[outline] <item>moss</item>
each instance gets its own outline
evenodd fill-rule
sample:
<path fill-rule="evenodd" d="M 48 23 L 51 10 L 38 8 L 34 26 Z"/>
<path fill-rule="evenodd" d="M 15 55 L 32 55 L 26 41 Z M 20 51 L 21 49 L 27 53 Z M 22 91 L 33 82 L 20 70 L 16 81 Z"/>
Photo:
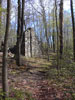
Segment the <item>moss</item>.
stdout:
<path fill-rule="evenodd" d="M 26 98 L 29 100 L 35 100 L 32 96 L 32 94 L 31 93 L 27 91 L 26 93 L 25 91 Z"/>

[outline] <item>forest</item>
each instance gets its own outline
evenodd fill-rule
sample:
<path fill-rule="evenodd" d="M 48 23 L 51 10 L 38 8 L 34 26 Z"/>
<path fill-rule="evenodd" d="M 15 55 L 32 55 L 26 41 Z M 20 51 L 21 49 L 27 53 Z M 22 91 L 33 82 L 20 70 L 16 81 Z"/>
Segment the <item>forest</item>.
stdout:
<path fill-rule="evenodd" d="M 0 0 L 0 100 L 75 100 L 75 0 Z"/>

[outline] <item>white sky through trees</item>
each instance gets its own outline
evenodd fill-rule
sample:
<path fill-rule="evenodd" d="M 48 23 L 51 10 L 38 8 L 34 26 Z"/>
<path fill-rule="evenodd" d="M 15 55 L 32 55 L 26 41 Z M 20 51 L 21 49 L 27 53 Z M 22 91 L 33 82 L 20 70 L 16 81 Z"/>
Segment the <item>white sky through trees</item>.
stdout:
<path fill-rule="evenodd" d="M 70 0 L 64 0 L 64 11 L 70 12 Z M 40 7 L 39 0 L 29 0 L 34 2 L 32 3 L 33 5 L 36 9 L 39 8 L 38 10 L 40 11 Z M 52 6 L 51 5 L 52 1 L 55 1 L 53 0 L 42 0 L 44 1 L 46 6 L 45 7 L 46 11 L 48 6 L 51 10 Z M 11 14 L 12 20 L 14 20 L 15 13 L 14 9 L 16 9 L 12 7 L 12 16 Z M 18 0 L 12 0 L 12 5 L 15 5 L 17 9 L 17 4 Z M 58 2 L 58 7 L 59 5 L 59 1 L 61 0 L 57 0 Z M 75 4 L 75 0 L 73 0 L 74 6 Z M 27 1 L 28 0 L 26 0 L 26 1 Z M 74 7 L 75 9 L 75 6 Z"/>

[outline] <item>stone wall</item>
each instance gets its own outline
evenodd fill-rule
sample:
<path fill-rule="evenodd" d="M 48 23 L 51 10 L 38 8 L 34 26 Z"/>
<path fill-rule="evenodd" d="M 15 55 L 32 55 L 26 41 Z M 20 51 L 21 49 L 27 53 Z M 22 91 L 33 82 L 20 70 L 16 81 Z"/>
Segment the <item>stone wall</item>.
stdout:
<path fill-rule="evenodd" d="M 41 53 L 40 44 L 37 37 L 36 36 L 36 35 L 33 29 L 32 28 L 28 28 L 25 33 L 25 56 L 28 57 L 37 57 L 41 56 Z"/>

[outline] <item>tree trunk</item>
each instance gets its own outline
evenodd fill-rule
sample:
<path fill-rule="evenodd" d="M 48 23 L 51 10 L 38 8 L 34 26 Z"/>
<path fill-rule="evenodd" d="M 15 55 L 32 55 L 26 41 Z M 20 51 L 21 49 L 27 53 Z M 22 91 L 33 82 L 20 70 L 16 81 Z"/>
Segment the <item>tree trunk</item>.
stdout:
<path fill-rule="evenodd" d="M 25 38 L 24 40 L 25 36 L 24 33 L 25 35 L 24 30 L 24 12 L 25 0 L 22 0 L 22 11 L 21 24 L 21 34 L 20 35 L 21 47 L 24 47 L 22 46 L 26 47 L 24 46 L 25 42 Z M 21 54 L 25 55 L 24 52 L 25 54 L 25 49 L 21 48 Z M 24 37 L 23 38 L 23 36 L 24 36 Z"/>
<path fill-rule="evenodd" d="M 56 25 L 57 37 L 57 69 L 59 69 L 59 34 L 58 29 L 57 16 L 57 0 L 55 0 L 55 15 L 56 21 Z"/>
<path fill-rule="evenodd" d="M 45 30 L 45 34 L 47 43 L 47 55 L 48 59 L 47 57 L 48 61 L 49 61 L 49 41 L 47 28 L 47 23 L 46 19 L 45 8 L 44 8 L 42 0 L 40 0 L 40 4 L 42 8 L 42 12 L 43 22 Z"/>
<path fill-rule="evenodd" d="M 69 43 L 68 39 L 69 37 L 68 38 L 69 34 L 67 33 L 69 33 L 68 28 L 67 26 L 67 30 L 66 33 L 67 31 L 66 38 L 66 53 L 67 51 L 69 46 L 68 42 Z"/>
<path fill-rule="evenodd" d="M 25 55 L 25 32 L 23 32 L 23 35 L 21 47 L 21 53 L 24 57 Z"/>
<path fill-rule="evenodd" d="M 21 57 L 20 59 L 21 51 L 21 44 L 20 40 L 21 28 L 21 2 L 22 1 L 18 0 L 18 22 L 17 35 L 17 48 L 16 59 L 16 63 L 19 67 L 21 63 Z"/>
<path fill-rule="evenodd" d="M 6 30 L 4 40 L 4 44 L 3 57 L 3 61 L 2 74 L 2 82 L 3 92 L 5 95 L 4 96 L 4 100 L 6 99 L 6 96 L 7 98 L 9 94 L 8 91 L 8 74 L 7 70 L 8 72 L 7 61 L 7 55 L 8 41 L 9 32 L 10 18 L 10 6 L 11 0 L 7 0 L 7 13 L 6 26 Z"/>
<path fill-rule="evenodd" d="M 47 43 L 47 54 L 48 58 L 47 58 L 49 62 L 49 42 L 47 29 L 47 25 L 45 13 L 45 10 L 43 8 L 43 21 L 45 30 L 45 34 Z"/>
<path fill-rule="evenodd" d="M 22 0 L 22 15 L 21 14 L 21 1 L 19 0 L 18 1 L 18 23 L 17 36 L 17 49 L 16 62 L 19 67 L 21 64 L 21 52 L 24 56 L 25 49 L 20 48 L 23 47 L 25 43 L 24 42 L 24 37 L 23 39 L 24 33 L 23 31 L 24 27 L 24 8 L 25 0 Z M 22 43 L 23 43 L 23 44 L 22 45 Z M 21 51 L 21 49 L 22 49 L 22 50 Z"/>
<path fill-rule="evenodd" d="M 2 11 L 0 11 L 0 33 L 1 35 L 1 30 L 2 18 Z M 2 0 L 0 0 L 0 8 L 2 8 Z"/>
<path fill-rule="evenodd" d="M 62 58 L 63 54 L 63 0 L 61 0 L 60 3 L 60 7 L 59 20 L 59 28 L 60 32 L 58 33 L 60 33 L 59 37 L 60 41 L 60 60 Z"/>
<path fill-rule="evenodd" d="M 54 8 L 53 10 L 53 51 L 55 54 L 55 35 L 54 24 Z"/>
<path fill-rule="evenodd" d="M 1 19 L 2 11 L 0 11 L 0 24 L 1 26 L 1 21 L 2 17 Z M 2 0 L 0 0 L 0 8 L 2 8 Z"/>
<path fill-rule="evenodd" d="M 72 23 L 73 35 L 73 50 L 74 60 L 75 62 L 75 22 L 73 9 L 73 2 L 74 1 L 70 0 L 71 12 L 72 19 Z"/>
<path fill-rule="evenodd" d="M 30 30 L 30 52 L 32 58 L 32 37 L 31 28 Z"/>

